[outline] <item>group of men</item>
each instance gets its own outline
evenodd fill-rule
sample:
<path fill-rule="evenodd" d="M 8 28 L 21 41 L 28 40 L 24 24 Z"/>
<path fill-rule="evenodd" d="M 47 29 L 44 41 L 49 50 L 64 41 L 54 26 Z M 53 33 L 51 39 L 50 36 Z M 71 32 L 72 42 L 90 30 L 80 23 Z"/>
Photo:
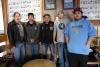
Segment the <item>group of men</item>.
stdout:
<path fill-rule="evenodd" d="M 58 20 L 55 20 L 55 22 L 51 21 L 51 16 L 48 14 L 44 14 L 43 19 L 43 23 L 40 24 L 35 21 L 34 18 L 34 14 L 32 13 L 28 13 L 28 22 L 26 23 L 21 23 L 20 18 L 20 13 L 16 12 L 14 13 L 13 17 L 14 17 L 13 21 L 12 21 L 8 24 L 8 28 L 7 29 L 9 41 L 10 43 L 13 47 L 11 50 L 14 56 L 15 61 L 18 62 L 24 63 L 26 56 L 26 54 L 29 54 L 29 58 L 32 59 L 37 56 L 38 56 L 40 52 L 47 57 L 48 57 L 48 50 L 50 53 L 50 59 L 52 62 L 56 62 L 59 57 L 58 63 L 59 61 L 59 67 L 85 67 L 87 66 L 87 62 L 89 51 L 90 46 L 92 41 L 96 35 L 96 31 L 94 27 L 91 23 L 90 21 L 85 18 L 83 18 L 83 10 L 82 12 L 81 8 L 76 8 L 73 10 L 74 18 L 70 20 L 65 17 L 64 18 L 64 13 L 61 9 L 57 14 Z"/>

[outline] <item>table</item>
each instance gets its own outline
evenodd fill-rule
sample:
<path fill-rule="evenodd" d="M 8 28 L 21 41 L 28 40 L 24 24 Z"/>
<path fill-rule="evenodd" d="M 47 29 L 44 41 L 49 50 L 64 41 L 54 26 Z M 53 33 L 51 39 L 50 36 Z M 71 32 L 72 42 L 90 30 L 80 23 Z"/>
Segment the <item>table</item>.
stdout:
<path fill-rule="evenodd" d="M 33 60 L 28 62 L 23 65 L 23 67 L 56 67 L 56 64 L 55 64 L 49 60 L 47 59 L 35 59 L 37 60 Z"/>

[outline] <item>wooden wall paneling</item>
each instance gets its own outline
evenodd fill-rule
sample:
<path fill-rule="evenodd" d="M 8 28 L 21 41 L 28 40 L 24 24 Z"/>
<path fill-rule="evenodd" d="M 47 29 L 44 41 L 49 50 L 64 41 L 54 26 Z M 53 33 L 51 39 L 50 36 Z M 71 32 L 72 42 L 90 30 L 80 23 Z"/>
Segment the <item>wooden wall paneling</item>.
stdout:
<path fill-rule="evenodd" d="M 4 34 L 2 35 L 0 35 L 0 42 L 7 41 L 7 26 L 8 22 L 7 15 L 7 0 L 1 0 L 2 4 L 2 9 L 3 15 L 4 27 Z"/>
<path fill-rule="evenodd" d="M 80 0 L 76 0 L 77 7 L 80 7 Z"/>
<path fill-rule="evenodd" d="M 7 41 L 7 35 L 0 35 L 0 42 Z"/>
<path fill-rule="evenodd" d="M 7 26 L 8 22 L 7 13 L 7 0 L 2 0 L 2 4 L 3 12 L 3 16 L 4 20 L 3 18 L 4 22 L 4 31 L 6 35 L 7 33 Z"/>

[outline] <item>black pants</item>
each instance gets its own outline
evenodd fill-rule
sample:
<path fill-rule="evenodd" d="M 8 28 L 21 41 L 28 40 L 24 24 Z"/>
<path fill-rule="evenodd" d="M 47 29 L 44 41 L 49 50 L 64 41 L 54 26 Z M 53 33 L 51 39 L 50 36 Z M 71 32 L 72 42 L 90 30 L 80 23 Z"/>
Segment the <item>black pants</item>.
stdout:
<path fill-rule="evenodd" d="M 68 58 L 70 66 L 71 67 L 87 67 L 87 63 L 88 57 L 87 55 L 76 54 L 72 53 L 68 53 Z"/>

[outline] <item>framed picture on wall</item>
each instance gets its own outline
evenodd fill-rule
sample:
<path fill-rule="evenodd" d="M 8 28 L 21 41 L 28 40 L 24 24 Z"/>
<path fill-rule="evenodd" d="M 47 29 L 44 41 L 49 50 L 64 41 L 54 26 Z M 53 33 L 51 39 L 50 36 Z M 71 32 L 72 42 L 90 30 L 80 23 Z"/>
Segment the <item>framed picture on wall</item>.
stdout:
<path fill-rule="evenodd" d="M 63 9 L 73 9 L 75 5 L 74 0 L 63 0 Z"/>
<path fill-rule="evenodd" d="M 44 0 L 44 9 L 47 10 L 52 10 L 56 9 L 56 0 Z"/>

